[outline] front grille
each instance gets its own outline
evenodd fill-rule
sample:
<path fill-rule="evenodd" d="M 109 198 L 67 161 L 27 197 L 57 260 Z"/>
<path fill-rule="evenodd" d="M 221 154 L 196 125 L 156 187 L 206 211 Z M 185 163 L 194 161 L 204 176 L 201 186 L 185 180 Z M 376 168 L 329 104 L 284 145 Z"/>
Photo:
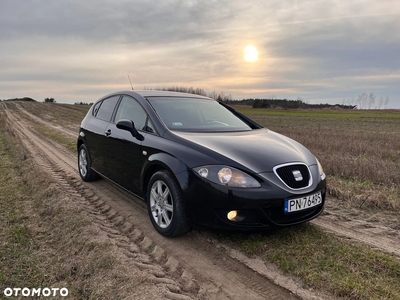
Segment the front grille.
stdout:
<path fill-rule="evenodd" d="M 311 185 L 311 177 L 310 172 L 307 166 L 303 164 L 291 164 L 285 165 L 275 167 L 274 170 L 275 173 L 280 179 L 283 182 L 289 187 L 293 189 L 298 189 L 305 188 Z"/>

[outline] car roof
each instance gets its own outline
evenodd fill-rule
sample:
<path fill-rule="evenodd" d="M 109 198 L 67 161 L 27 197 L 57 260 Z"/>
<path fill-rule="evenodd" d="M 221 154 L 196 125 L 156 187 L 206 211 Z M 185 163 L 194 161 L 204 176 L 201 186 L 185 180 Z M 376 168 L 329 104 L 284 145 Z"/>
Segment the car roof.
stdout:
<path fill-rule="evenodd" d="M 214 100 L 214 99 L 200 95 L 188 93 L 178 92 L 163 91 L 153 90 L 135 90 L 131 91 L 122 91 L 117 93 L 122 94 L 128 94 L 133 95 L 138 94 L 144 98 L 151 97 L 172 97 L 177 98 L 175 97 L 194 98 L 199 98 L 203 99 Z"/>

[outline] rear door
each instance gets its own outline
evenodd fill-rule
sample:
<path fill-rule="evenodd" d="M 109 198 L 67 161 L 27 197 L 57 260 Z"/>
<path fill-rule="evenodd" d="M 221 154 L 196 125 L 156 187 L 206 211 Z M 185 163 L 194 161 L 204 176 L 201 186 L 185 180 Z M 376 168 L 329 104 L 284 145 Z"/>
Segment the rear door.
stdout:
<path fill-rule="evenodd" d="M 86 127 L 86 133 L 85 131 L 87 145 L 90 155 L 92 161 L 92 165 L 93 169 L 94 169 L 102 174 L 106 171 L 105 158 L 105 153 L 109 151 L 107 148 L 109 147 L 107 139 L 107 135 L 106 130 L 112 118 L 118 101 L 121 95 L 117 95 L 105 99 L 100 102 L 102 103 L 96 103 L 93 112 L 93 116 L 87 124 Z"/>

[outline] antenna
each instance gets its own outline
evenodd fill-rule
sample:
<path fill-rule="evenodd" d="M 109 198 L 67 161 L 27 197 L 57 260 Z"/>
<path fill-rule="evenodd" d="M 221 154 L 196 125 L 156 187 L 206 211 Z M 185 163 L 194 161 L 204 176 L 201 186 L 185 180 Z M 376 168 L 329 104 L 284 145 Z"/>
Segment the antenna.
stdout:
<path fill-rule="evenodd" d="M 129 74 L 127 75 L 131 86 L 132 90 L 134 90 L 131 82 Z"/>

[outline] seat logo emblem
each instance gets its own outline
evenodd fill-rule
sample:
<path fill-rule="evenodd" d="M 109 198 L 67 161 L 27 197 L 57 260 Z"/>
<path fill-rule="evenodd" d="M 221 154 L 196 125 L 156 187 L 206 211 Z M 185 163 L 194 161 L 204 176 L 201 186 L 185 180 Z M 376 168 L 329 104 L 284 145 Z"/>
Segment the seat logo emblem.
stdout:
<path fill-rule="evenodd" d="M 296 182 L 304 180 L 303 179 L 301 172 L 299 170 L 295 170 L 293 171 L 292 172 L 292 173 Z"/>

